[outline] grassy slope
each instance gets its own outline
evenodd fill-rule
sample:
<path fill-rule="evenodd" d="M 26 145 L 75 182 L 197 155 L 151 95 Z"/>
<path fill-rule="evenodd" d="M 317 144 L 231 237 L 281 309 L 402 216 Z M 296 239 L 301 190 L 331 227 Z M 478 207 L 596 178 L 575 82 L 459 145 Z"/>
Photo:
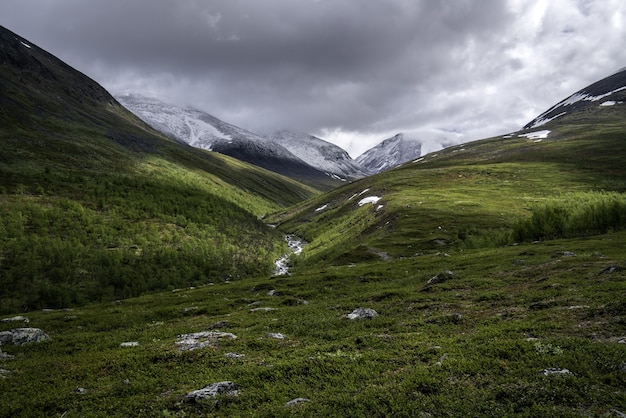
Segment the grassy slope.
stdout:
<path fill-rule="evenodd" d="M 124 416 L 417 416 L 613 416 L 626 411 L 626 366 L 624 362 L 626 329 L 624 232 L 501 246 L 498 241 L 510 231 L 517 218 L 527 219 L 533 206 L 597 196 L 598 190 L 624 191 L 625 177 L 620 160 L 624 147 L 624 135 L 618 123 L 599 126 L 554 125 L 551 140 L 491 139 L 451 149 L 294 206 L 278 217 L 286 231 L 295 231 L 312 241 L 302 257 L 294 261 L 296 274 L 288 277 L 262 277 L 64 311 L 29 313 L 30 324 L 48 331 L 53 340 L 37 345 L 2 348 L 17 357 L 1 364 L 8 371 L 0 386 L 7 400 L 3 412 L 6 416 L 61 415 Z M 222 320 L 217 329 L 234 333 L 238 339 L 220 341 L 210 348 L 181 353 L 174 344 L 178 334 L 203 331 Z M 222 380 L 232 380 L 241 386 L 240 396 L 196 404 L 184 399 L 185 393 Z M 344 317 L 357 307 L 371 307 L 381 315 L 374 320 L 350 321 Z M 368 204 L 358 209 L 358 199 L 370 195 L 381 195 L 382 210 Z M 428 279 L 447 269 L 455 273 L 449 281 L 428 285 Z M 307 397 L 311 401 L 291 408 L 284 404 L 295 397 Z M 543 375 L 544 369 L 567 369 L 571 374 Z M 139 341 L 139 347 L 122 348 L 120 342 Z M 227 352 L 246 354 L 242 359 L 225 358 Z M 270 339 L 269 332 L 284 333 L 284 340 Z M 271 307 L 277 310 L 251 312 L 256 307 Z M 1 323 L 2 330 L 14 328 L 16 323 Z M 83 395 L 73 392 L 79 386 L 88 389 Z M 611 266 L 622 266 L 611 273 L 602 273 Z M 347 200 L 368 187 L 371 191 Z M 327 210 L 314 211 L 326 203 Z"/>
<path fill-rule="evenodd" d="M 292 276 L 271 278 L 266 275 L 236 281 L 65 310 L 29 312 L 30 326 L 42 328 L 52 337 L 48 342 L 20 347 L 2 346 L 15 359 L 0 361 L 1 416 L 421 416 L 618 416 L 626 411 L 626 379 L 625 348 L 626 326 L 624 232 L 501 246 L 517 220 L 529 218 L 533 205 L 594 198 L 597 190 L 624 191 L 624 146 L 623 117 L 619 116 L 590 126 L 585 115 L 545 127 L 554 131 L 549 140 L 493 139 L 454 148 L 373 178 L 362 180 L 292 208 L 275 217 L 286 231 L 294 231 L 311 241 Z M 160 165 L 173 164 L 157 155 L 132 168 L 145 173 L 144 181 L 159 181 L 145 190 L 179 190 L 182 198 L 200 187 L 192 178 L 197 175 L 211 185 L 202 169 L 173 171 L 171 182 L 161 183 Z M 18 199 L 21 204 L 48 198 L 31 192 L 56 171 L 23 164 L 21 173 L 36 173 L 35 177 L 17 176 L 7 184 L 4 199 Z M 181 353 L 174 344 L 179 334 L 205 330 L 222 321 L 216 329 L 234 333 L 238 339 L 218 341 L 213 347 Z M 232 380 L 241 386 L 240 396 L 195 404 L 183 398 L 188 392 L 222 380 Z M 84 188 L 80 181 L 54 181 L 70 198 L 57 207 L 73 212 L 95 210 L 104 223 L 125 206 L 118 204 L 115 211 L 85 205 L 78 197 Z M 98 194 L 113 186 L 117 193 L 143 190 L 140 183 L 125 188 L 126 171 L 115 181 L 106 178 Z M 374 320 L 350 321 L 344 316 L 359 306 L 373 308 L 381 315 Z M 359 198 L 379 194 L 383 208 L 355 205 Z M 163 221 L 157 237 L 176 237 L 177 223 Z M 455 273 L 447 282 L 428 285 L 428 279 L 447 269 Z M 542 371 L 551 368 L 569 369 L 571 374 L 545 376 Z M 291 408 L 284 403 L 298 396 L 311 401 Z M 14 322 L 0 322 L 0 331 L 22 326 Z M 193 246 L 185 248 L 179 235 L 181 254 L 193 254 Z M 284 333 L 285 340 L 270 339 L 268 332 Z M 225 358 L 227 352 L 246 354 L 242 359 Z M 125 341 L 139 341 L 139 347 L 119 347 Z M 188 204 L 179 206 L 166 214 L 173 217 Z M 272 307 L 274 311 L 250 311 L 259 307 Z M 349 198 L 367 188 L 372 189 L 360 197 Z M 97 183 L 102 176 L 90 176 L 88 182 Z M 608 267 L 622 265 L 611 273 L 603 273 Z M 76 172 L 59 173 L 69 180 Z M 87 390 L 83 395 L 74 391 L 78 386 Z M 132 244 L 133 254 L 144 247 Z M 199 216 L 196 209 L 183 216 Z M 326 203 L 328 210 L 314 211 Z"/>
<path fill-rule="evenodd" d="M 33 45 L 28 49 L 16 35 L 2 31 L 0 77 L 0 284 L 0 312 L 26 311 L 46 307 L 65 307 L 87 302 L 126 297 L 149 291 L 272 272 L 272 259 L 286 251 L 281 234 L 266 227 L 259 217 L 314 195 L 316 191 L 297 182 L 227 157 L 182 145 L 160 135 L 123 108 L 99 85 Z"/>

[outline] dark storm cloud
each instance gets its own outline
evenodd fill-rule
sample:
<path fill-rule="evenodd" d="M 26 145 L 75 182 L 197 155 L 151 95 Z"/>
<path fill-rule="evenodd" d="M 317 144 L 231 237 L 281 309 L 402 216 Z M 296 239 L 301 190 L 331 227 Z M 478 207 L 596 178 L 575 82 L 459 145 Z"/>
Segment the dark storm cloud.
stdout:
<path fill-rule="evenodd" d="M 40 45 L 103 84 L 112 92 L 133 91 L 195 106 L 235 124 L 252 129 L 290 127 L 324 135 L 350 150 L 354 156 L 394 131 L 412 131 L 425 135 L 452 132 L 455 140 L 463 141 L 516 129 L 561 98 L 626 64 L 623 19 L 626 7 L 621 0 L 531 0 L 420 0 L 106 0 L 4 0 L 0 7 L 1 24 Z"/>

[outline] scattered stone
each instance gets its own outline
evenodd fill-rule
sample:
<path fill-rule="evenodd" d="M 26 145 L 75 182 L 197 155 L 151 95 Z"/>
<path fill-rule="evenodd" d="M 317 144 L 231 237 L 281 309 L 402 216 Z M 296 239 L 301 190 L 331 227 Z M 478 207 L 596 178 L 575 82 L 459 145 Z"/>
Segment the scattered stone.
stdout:
<path fill-rule="evenodd" d="M 618 265 L 612 265 L 602 270 L 600 274 L 610 274 L 621 271 L 622 269 L 622 267 Z"/>
<path fill-rule="evenodd" d="M 280 333 L 269 333 L 267 334 L 270 338 L 279 339 L 285 339 L 285 335 L 284 335 Z"/>
<path fill-rule="evenodd" d="M 82 395 L 87 393 L 87 389 L 80 387 L 78 387 L 74 389 L 74 392 L 78 394 Z"/>
<path fill-rule="evenodd" d="M 293 406 L 301 403 L 310 402 L 310 399 L 304 398 L 296 398 L 287 402 L 285 406 Z"/>
<path fill-rule="evenodd" d="M 430 285 L 440 283 L 442 283 L 451 279 L 453 279 L 457 278 L 457 276 L 453 271 L 447 270 L 445 271 L 439 272 L 439 273 L 427 281 L 427 284 Z"/>
<path fill-rule="evenodd" d="M 184 397 L 195 401 L 199 401 L 204 400 L 210 398 L 214 398 L 218 395 L 234 396 L 238 396 L 239 392 L 239 386 L 231 381 L 224 381 L 220 382 L 213 383 L 201 389 L 190 392 Z"/>
<path fill-rule="evenodd" d="M 121 382 L 125 385 L 130 385 L 130 381 L 129 379 L 125 379 Z"/>
<path fill-rule="evenodd" d="M 122 342 L 120 345 L 120 347 L 134 347 L 139 346 L 139 342 L 137 341 L 133 341 L 129 342 Z"/>
<path fill-rule="evenodd" d="M 0 352 L 0 360 L 6 360 L 13 359 L 15 356 L 9 354 L 4 352 L 3 353 L 1 349 Z"/>
<path fill-rule="evenodd" d="M 276 292 L 273 288 L 271 291 L 270 289 L 269 293 L 268 291 L 266 295 L 269 296 L 274 296 Z"/>
<path fill-rule="evenodd" d="M 23 316 L 14 316 L 16 317 L 6 318 L 5 318 L 0 321 L 5 322 L 15 322 L 20 321 L 25 323 L 29 323 L 29 319 Z"/>
<path fill-rule="evenodd" d="M 216 331 L 205 331 L 197 333 L 183 334 L 178 336 L 178 339 L 175 343 L 181 351 L 188 351 L 208 347 L 214 345 L 219 339 L 235 339 L 238 337 L 231 333 Z"/>
<path fill-rule="evenodd" d="M 378 314 L 374 309 L 368 308 L 357 308 L 347 315 L 347 318 L 351 320 L 360 319 L 372 319 L 378 316 Z"/>
<path fill-rule="evenodd" d="M 199 308 L 196 306 L 191 306 L 193 307 L 188 307 L 183 309 L 183 313 L 187 313 L 191 311 L 197 310 Z"/>
<path fill-rule="evenodd" d="M 553 306 L 555 304 L 552 302 L 533 302 L 535 303 L 531 303 L 528 308 L 530 310 L 540 310 L 547 309 Z"/>
<path fill-rule="evenodd" d="M 565 368 L 546 368 L 548 369 L 544 369 L 541 373 L 545 376 L 554 375 L 573 376 L 572 372 Z"/>
<path fill-rule="evenodd" d="M 626 338 L 622 338 L 618 340 L 617 343 L 620 344 L 626 344 Z"/>
<path fill-rule="evenodd" d="M 73 320 L 77 318 L 79 318 L 75 315 L 70 315 L 63 317 L 63 320 L 68 321 Z"/>
<path fill-rule="evenodd" d="M 31 343 L 36 343 L 51 339 L 48 335 L 40 329 L 36 328 L 18 328 L 10 331 L 6 331 L 0 332 L 0 345 L 4 344 L 11 343 L 15 345 L 20 346 Z"/>
<path fill-rule="evenodd" d="M 569 251 L 557 251 L 553 253 L 553 258 L 562 257 L 574 257 L 577 255 L 573 252 Z"/>
<path fill-rule="evenodd" d="M 10 370 L 2 369 L 0 367 L 0 378 L 4 379 L 5 378 L 12 372 Z"/>
<path fill-rule="evenodd" d="M 226 353 L 225 356 L 227 358 L 236 359 L 240 359 L 246 356 L 243 354 L 241 354 L 229 352 L 230 353 Z"/>
<path fill-rule="evenodd" d="M 250 309 L 250 312 L 255 312 L 264 311 L 262 312 L 275 311 L 276 309 L 277 308 L 263 307 L 259 307 L 261 308 L 256 308 Z"/>
<path fill-rule="evenodd" d="M 214 330 L 212 329 L 227 327 L 229 323 L 228 321 L 219 321 L 215 323 L 214 323 L 207 327 L 208 330 Z"/>
<path fill-rule="evenodd" d="M 615 409 L 611 409 L 611 413 L 615 414 L 618 418 L 626 418 L 626 413 L 624 413 L 620 411 Z"/>

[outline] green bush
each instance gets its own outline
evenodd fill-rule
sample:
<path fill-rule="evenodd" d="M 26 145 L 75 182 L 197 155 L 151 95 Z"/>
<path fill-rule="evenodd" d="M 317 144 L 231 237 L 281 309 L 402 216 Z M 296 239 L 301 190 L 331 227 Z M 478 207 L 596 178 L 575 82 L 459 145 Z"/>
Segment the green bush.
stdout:
<path fill-rule="evenodd" d="M 567 197 L 564 202 L 548 204 L 542 207 L 535 208 L 530 218 L 516 222 L 513 227 L 513 240 L 520 242 L 538 240 L 546 240 L 569 237 L 574 237 L 606 233 L 610 231 L 618 231 L 626 228 L 626 198 L 620 193 L 594 192 L 592 193 L 579 193 Z"/>

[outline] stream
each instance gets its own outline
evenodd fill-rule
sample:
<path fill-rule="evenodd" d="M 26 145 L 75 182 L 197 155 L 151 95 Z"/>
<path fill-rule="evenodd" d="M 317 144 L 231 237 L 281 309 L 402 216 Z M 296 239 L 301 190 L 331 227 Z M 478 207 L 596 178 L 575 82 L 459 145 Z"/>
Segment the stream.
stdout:
<path fill-rule="evenodd" d="M 296 254 L 296 255 L 301 253 L 306 243 L 298 237 L 294 235 L 289 234 L 285 236 L 285 238 L 291 252 L 282 256 L 275 263 L 274 275 L 289 275 L 289 267 L 288 265 L 289 259 L 292 254 Z"/>

